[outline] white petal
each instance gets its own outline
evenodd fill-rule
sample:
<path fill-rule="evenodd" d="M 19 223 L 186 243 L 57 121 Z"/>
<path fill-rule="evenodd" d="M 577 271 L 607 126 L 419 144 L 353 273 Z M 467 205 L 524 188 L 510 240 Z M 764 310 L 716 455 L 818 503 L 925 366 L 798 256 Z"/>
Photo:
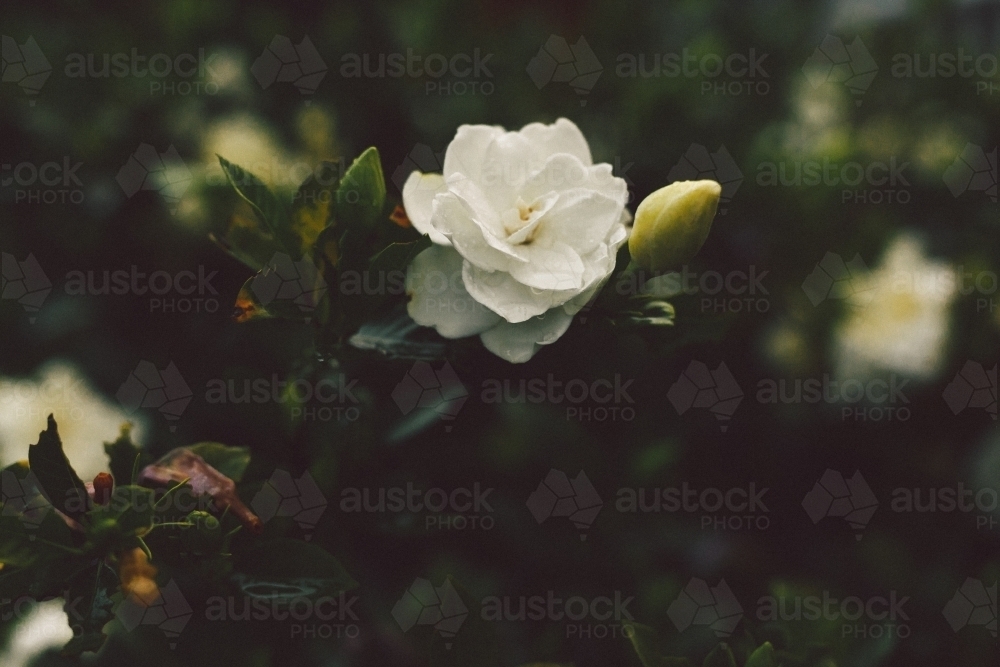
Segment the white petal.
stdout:
<path fill-rule="evenodd" d="M 545 245 L 537 242 L 519 247 L 528 261 L 524 263 L 512 263 L 508 268 L 511 275 L 518 281 L 526 285 L 537 289 L 567 291 L 572 290 L 578 291 L 584 287 L 584 276 L 586 268 L 579 254 L 569 245 L 558 239 Z"/>
<path fill-rule="evenodd" d="M 508 322 L 519 323 L 544 313 L 553 307 L 561 305 L 576 295 L 577 291 L 560 292 L 551 290 L 534 289 L 519 282 L 506 272 L 500 271 L 486 271 L 467 261 L 463 268 L 464 283 L 470 293 L 475 299 L 503 317 Z"/>
<path fill-rule="evenodd" d="M 529 360 L 545 345 L 553 343 L 565 333 L 572 321 L 572 316 L 560 307 L 551 310 L 542 315 L 517 324 L 502 322 L 497 326 L 481 334 L 481 339 L 485 347 L 491 352 L 512 363 L 523 363 Z"/>
<path fill-rule="evenodd" d="M 501 322 L 500 316 L 475 300 L 465 288 L 462 275 L 463 260 L 455 249 L 443 246 L 432 246 L 416 256 L 411 263 L 407 273 L 407 292 L 411 297 L 407 309 L 411 318 L 419 325 L 433 327 L 445 338 L 458 338 L 481 333 Z"/>
<path fill-rule="evenodd" d="M 434 207 L 433 222 L 436 229 L 447 237 L 462 256 L 479 266 L 491 270 L 507 270 L 514 256 L 511 248 L 495 237 L 491 230 L 492 225 L 500 222 L 484 223 L 466 201 L 452 191 L 436 197 Z"/>
<path fill-rule="evenodd" d="M 623 207 L 622 203 L 598 193 L 582 189 L 577 189 L 559 194 L 559 199 L 541 222 L 536 237 L 536 243 L 544 245 L 564 242 L 581 254 L 590 252 L 607 239 L 614 226 L 618 225 Z"/>
<path fill-rule="evenodd" d="M 586 165 L 592 165 L 592 159 L 588 143 L 579 128 L 571 121 L 565 118 L 561 118 L 551 125 L 546 125 L 539 123 L 532 123 L 522 128 L 520 132 L 534 144 L 539 155 L 543 159 L 555 153 L 567 153 L 575 156 Z"/>
<path fill-rule="evenodd" d="M 478 181 L 485 158 L 486 149 L 494 138 L 504 133 L 503 127 L 482 125 L 462 125 L 458 129 L 454 138 L 447 148 L 444 161 L 443 174 L 445 178 L 456 173 L 463 174 L 474 180 Z"/>
<path fill-rule="evenodd" d="M 402 195 L 404 206 L 407 216 L 413 225 L 420 233 L 429 235 L 433 242 L 440 245 L 450 245 L 450 241 L 431 224 L 432 211 L 434 197 L 439 193 L 447 191 L 444 177 L 439 174 L 430 173 L 426 174 L 414 170 L 410 175 L 404 185 Z"/>
<path fill-rule="evenodd" d="M 482 170 L 477 182 L 489 196 L 495 207 L 500 210 L 513 206 L 522 187 L 529 176 L 544 165 L 544 159 L 539 158 L 532 143 L 522 134 L 515 132 L 506 132 L 495 137 L 486 148 Z"/>
<path fill-rule="evenodd" d="M 585 164 L 573 155 L 562 153 L 549 156 L 538 170 L 530 174 L 519 192 L 520 196 L 528 200 L 552 191 L 559 192 L 580 188 L 599 193 L 620 202 L 623 207 L 628 199 L 627 184 L 624 179 L 613 176 L 612 166 L 604 163 L 590 166 Z"/>

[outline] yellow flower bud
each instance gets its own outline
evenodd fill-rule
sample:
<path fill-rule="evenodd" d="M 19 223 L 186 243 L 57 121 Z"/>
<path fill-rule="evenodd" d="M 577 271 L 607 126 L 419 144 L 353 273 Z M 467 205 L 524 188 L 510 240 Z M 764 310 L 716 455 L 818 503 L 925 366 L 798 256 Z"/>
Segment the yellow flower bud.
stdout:
<path fill-rule="evenodd" d="M 658 272 L 675 268 L 688 261 L 700 250 L 708 235 L 720 200 L 721 186 L 713 180 L 675 182 L 652 193 L 641 202 L 636 211 L 634 226 L 629 241 L 629 251 L 634 262 L 643 268 Z"/>

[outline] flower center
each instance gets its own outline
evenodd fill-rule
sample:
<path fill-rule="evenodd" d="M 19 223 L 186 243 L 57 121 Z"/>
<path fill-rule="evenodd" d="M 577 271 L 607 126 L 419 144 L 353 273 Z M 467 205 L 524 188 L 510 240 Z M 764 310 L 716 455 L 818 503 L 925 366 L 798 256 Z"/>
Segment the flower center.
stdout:
<path fill-rule="evenodd" d="M 536 201 L 529 204 L 519 197 L 514 208 L 507 210 L 503 216 L 503 226 L 509 241 L 517 245 L 531 243 L 538 229 L 537 225 L 525 234 L 518 234 L 538 218 L 542 206 Z"/>

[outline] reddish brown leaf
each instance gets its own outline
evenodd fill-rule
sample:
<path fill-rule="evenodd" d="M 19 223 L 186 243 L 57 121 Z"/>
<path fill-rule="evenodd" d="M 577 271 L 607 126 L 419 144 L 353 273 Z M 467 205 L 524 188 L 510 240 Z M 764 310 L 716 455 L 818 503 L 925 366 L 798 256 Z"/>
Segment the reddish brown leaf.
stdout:
<path fill-rule="evenodd" d="M 194 493 L 198 495 L 207 495 L 211 497 L 216 510 L 221 512 L 227 509 L 251 532 L 258 534 L 264 529 L 261 519 L 241 501 L 236 492 L 235 482 L 221 473 L 188 448 L 181 447 L 173 450 L 155 463 L 145 467 L 139 477 L 139 484 L 167 486 L 187 480 Z"/>

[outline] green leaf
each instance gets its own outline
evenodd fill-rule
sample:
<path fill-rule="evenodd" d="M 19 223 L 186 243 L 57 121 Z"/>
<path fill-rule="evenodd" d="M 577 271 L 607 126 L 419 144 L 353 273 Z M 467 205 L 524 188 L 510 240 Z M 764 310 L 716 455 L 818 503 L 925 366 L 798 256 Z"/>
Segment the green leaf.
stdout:
<path fill-rule="evenodd" d="M 344 230 L 372 229 L 380 218 L 385 204 L 386 190 L 383 172 L 378 151 L 375 147 L 370 147 L 361 154 L 346 171 L 337 190 L 334 216 L 339 227 Z"/>
<path fill-rule="evenodd" d="M 775 657 L 774 650 L 770 642 L 765 642 L 751 653 L 746 662 L 744 667 L 779 667 Z"/>
<path fill-rule="evenodd" d="M 240 482 L 246 469 L 249 464 L 251 455 L 248 447 L 230 446 L 216 442 L 201 442 L 188 447 L 191 451 L 200 456 L 211 466 L 235 482 Z"/>
<path fill-rule="evenodd" d="M 248 595 L 275 598 L 311 597 L 337 594 L 354 588 L 358 585 L 347 573 L 333 555 L 317 545 L 294 539 L 280 538 L 263 542 L 243 554 L 237 565 L 237 576 L 244 592 Z"/>
<path fill-rule="evenodd" d="M 112 515 L 116 515 L 118 524 L 124 535 L 143 535 L 153 527 L 154 507 L 157 500 L 155 492 L 151 489 L 136 485 L 117 486 L 112 495 L 112 502 L 109 507 Z"/>
<path fill-rule="evenodd" d="M 660 642 L 657 632 L 650 627 L 637 623 L 631 623 L 624 626 L 624 633 L 630 640 L 643 667 L 692 667 L 690 661 L 685 658 L 676 658 L 663 656 L 659 647 Z"/>
<path fill-rule="evenodd" d="M 66 591 L 64 608 L 70 624 L 74 629 L 75 636 L 61 649 L 64 656 L 77 656 L 86 651 L 95 651 L 103 645 L 105 638 L 101 628 L 113 618 L 113 606 L 112 595 L 119 585 L 118 577 L 110 567 L 99 561 L 96 567 L 84 570 L 72 578 Z"/>
<path fill-rule="evenodd" d="M 735 658 L 729 646 L 725 643 L 720 643 L 708 654 L 703 663 L 703 667 L 737 667 Z"/>
<path fill-rule="evenodd" d="M 43 493 L 52 505 L 75 520 L 83 520 L 89 504 L 89 496 L 84 484 L 74 470 L 65 455 L 53 415 L 48 415 L 48 429 L 40 433 L 39 442 L 29 446 L 29 462 L 31 470 L 37 479 Z"/>
<path fill-rule="evenodd" d="M 294 198 L 291 213 L 291 230 L 299 240 L 299 254 L 305 254 L 315 246 L 320 233 L 330 224 L 333 211 L 333 203 L 336 199 L 339 183 L 339 164 L 324 161 L 317 172 L 310 175 L 300 186 Z"/>
<path fill-rule="evenodd" d="M 349 340 L 350 345 L 356 349 L 379 352 L 389 358 L 432 361 L 443 359 L 447 350 L 446 341 L 431 328 L 418 326 L 407 313 L 405 306 L 402 305 L 375 320 L 366 321 Z"/>
<path fill-rule="evenodd" d="M 235 320 L 242 323 L 253 320 L 278 318 L 296 321 L 305 321 L 309 315 L 309 311 L 303 311 L 292 299 L 282 298 L 275 298 L 265 304 L 259 299 L 253 287 L 254 281 L 270 272 L 273 268 L 266 267 L 261 272 L 245 281 L 238 294 L 235 306 Z"/>
<path fill-rule="evenodd" d="M 261 180 L 248 171 L 218 156 L 220 163 L 227 179 L 237 192 L 251 207 L 263 223 L 266 228 L 285 252 L 293 252 L 297 245 L 290 231 L 290 219 L 288 207 L 275 196 Z"/>
<path fill-rule="evenodd" d="M 255 228 L 251 228 L 232 223 L 224 238 L 210 233 L 209 238 L 224 251 L 245 265 L 256 271 L 261 270 L 281 248 L 273 237 Z"/>
<path fill-rule="evenodd" d="M 36 568 L 14 568 L 9 565 L 0 571 L 0 599 L 5 600 L 14 600 L 29 595 L 32 587 L 37 581 L 37 573 Z"/>
<path fill-rule="evenodd" d="M 143 449 L 134 444 L 131 439 L 131 424 L 123 424 L 118 438 L 113 442 L 104 444 L 105 451 L 109 458 L 109 469 L 115 480 L 116 485 L 132 484 L 136 480 L 132 479 L 133 472 L 136 468 L 136 459 L 139 458 L 139 469 L 151 461 L 152 457 Z"/>
<path fill-rule="evenodd" d="M 6 566 L 23 567 L 32 564 L 37 556 L 29 537 L 28 533 L 19 515 L 8 514 L 5 506 L 0 506 L 4 511 L 0 512 L 0 564 Z"/>
<path fill-rule="evenodd" d="M 409 264 L 415 256 L 433 244 L 428 235 L 424 235 L 415 241 L 403 243 L 392 243 L 370 259 L 369 264 L 371 272 L 379 271 L 387 273 L 391 271 L 405 271 Z"/>

